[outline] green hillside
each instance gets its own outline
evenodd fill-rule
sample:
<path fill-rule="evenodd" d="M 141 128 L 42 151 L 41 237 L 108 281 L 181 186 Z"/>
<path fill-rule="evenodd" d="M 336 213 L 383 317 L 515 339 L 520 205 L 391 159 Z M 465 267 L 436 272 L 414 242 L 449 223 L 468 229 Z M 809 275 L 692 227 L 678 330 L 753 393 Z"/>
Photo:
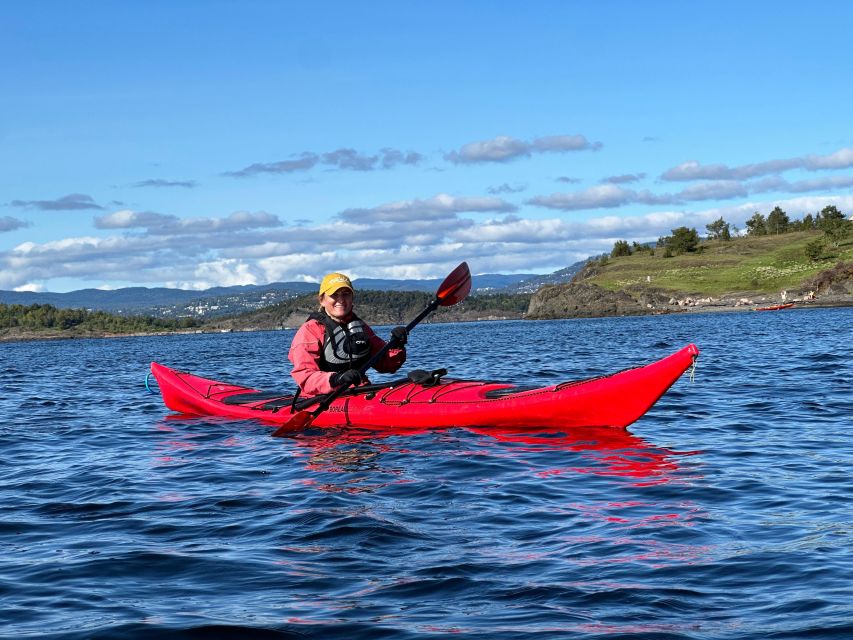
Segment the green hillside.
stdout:
<path fill-rule="evenodd" d="M 721 296 L 738 292 L 770 293 L 788 289 L 795 290 L 806 285 L 807 281 L 840 262 L 853 260 L 853 237 L 849 236 L 841 240 L 837 247 L 824 243 L 818 254 L 814 248 L 824 236 L 822 231 L 811 230 L 772 235 L 735 237 L 730 240 L 706 240 L 699 243 L 697 250 L 664 258 L 664 250 L 636 251 L 630 256 L 612 257 L 591 261 L 576 280 L 598 285 L 609 290 L 621 290 L 633 285 L 711 296 Z"/>

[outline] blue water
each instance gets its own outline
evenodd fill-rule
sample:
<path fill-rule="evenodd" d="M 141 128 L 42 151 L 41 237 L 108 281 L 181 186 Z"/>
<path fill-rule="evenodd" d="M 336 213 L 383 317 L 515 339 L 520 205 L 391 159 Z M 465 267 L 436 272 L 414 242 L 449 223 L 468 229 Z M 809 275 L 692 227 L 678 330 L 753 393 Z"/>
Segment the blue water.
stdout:
<path fill-rule="evenodd" d="M 290 386 L 286 354 L 293 331 L 0 344 L 0 638 L 82 638 L 573 638 L 725 639 L 853 637 L 853 368 L 850 361 L 853 309 L 841 309 L 561 321 L 420 325 L 411 336 L 409 369 L 446 366 L 453 375 L 541 384 L 594 375 L 648 362 L 695 341 L 702 350 L 694 382 L 684 375 L 647 415 L 628 430 L 510 435 L 452 429 L 383 437 L 367 432 L 310 432 L 295 438 L 272 439 L 262 423 L 173 417 L 143 385 L 152 359 L 212 377 L 271 388 Z"/>

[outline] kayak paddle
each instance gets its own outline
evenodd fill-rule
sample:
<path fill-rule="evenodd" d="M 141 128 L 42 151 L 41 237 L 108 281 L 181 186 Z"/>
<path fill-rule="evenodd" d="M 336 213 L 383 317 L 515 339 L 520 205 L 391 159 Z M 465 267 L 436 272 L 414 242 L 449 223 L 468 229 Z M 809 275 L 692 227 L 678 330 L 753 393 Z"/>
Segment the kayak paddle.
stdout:
<path fill-rule="evenodd" d="M 469 268 L 466 262 L 461 262 L 445 279 L 438 288 L 435 297 L 423 311 L 405 327 L 407 334 L 428 315 L 440 306 L 448 307 L 456 304 L 464 299 L 470 291 L 472 282 Z M 328 394 L 313 411 L 298 411 L 285 423 L 273 433 L 273 437 L 281 437 L 293 431 L 304 429 L 311 425 L 315 418 L 327 409 L 342 393 L 348 389 L 350 385 L 341 385 Z M 397 345 L 396 339 L 392 338 L 358 371 L 363 375 L 386 354 L 389 350 Z"/>

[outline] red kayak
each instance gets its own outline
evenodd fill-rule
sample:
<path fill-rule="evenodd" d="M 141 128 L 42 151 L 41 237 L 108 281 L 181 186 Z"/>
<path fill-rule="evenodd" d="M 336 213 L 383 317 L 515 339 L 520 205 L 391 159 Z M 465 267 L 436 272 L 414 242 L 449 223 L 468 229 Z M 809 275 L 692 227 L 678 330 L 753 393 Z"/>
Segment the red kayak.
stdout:
<path fill-rule="evenodd" d="M 656 362 L 609 375 L 537 388 L 521 387 L 508 383 L 440 378 L 444 372 L 413 372 L 408 379 L 350 389 L 335 400 L 327 410 L 316 417 L 313 424 L 319 427 L 340 426 L 436 428 L 491 426 L 505 428 L 547 427 L 554 428 L 587 427 L 625 427 L 640 418 L 694 362 L 700 351 L 693 343 Z M 240 419 L 258 419 L 277 425 L 288 423 L 294 412 L 292 395 L 265 392 L 249 387 L 212 380 L 152 363 L 151 370 L 158 383 L 166 406 L 179 413 Z M 316 398 L 296 402 L 295 410 L 308 410 L 320 400 Z"/>
<path fill-rule="evenodd" d="M 784 304 L 780 304 L 768 306 L 763 307 L 755 308 L 756 311 L 772 311 L 785 309 L 790 308 L 795 306 L 795 303 L 786 303 Z"/>

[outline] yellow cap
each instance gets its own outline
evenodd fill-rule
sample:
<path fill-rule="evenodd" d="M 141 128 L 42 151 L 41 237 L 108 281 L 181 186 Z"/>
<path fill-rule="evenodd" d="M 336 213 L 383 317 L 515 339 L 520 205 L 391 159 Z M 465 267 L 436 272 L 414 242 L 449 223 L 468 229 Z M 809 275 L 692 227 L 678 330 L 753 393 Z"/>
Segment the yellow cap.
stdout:
<path fill-rule="evenodd" d="M 320 295 L 329 294 L 333 293 L 342 288 L 348 288 L 354 292 L 354 289 L 350 280 L 345 274 L 334 272 L 326 275 L 323 279 L 320 285 L 319 292 Z"/>

